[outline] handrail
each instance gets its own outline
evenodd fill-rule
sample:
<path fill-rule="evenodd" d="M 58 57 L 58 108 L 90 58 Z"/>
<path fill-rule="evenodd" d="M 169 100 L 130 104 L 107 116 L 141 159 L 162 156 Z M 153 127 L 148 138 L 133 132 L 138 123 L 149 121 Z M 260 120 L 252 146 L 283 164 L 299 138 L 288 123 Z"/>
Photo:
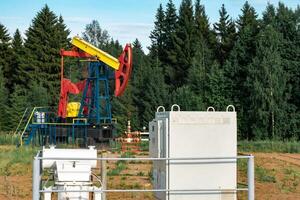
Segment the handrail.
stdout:
<path fill-rule="evenodd" d="M 182 192 L 189 193 L 193 192 L 199 194 L 207 192 L 218 193 L 223 191 L 227 192 L 248 191 L 248 200 L 255 200 L 255 185 L 254 178 L 255 180 L 254 171 L 254 156 L 250 154 L 251 155 L 241 155 L 230 157 L 175 157 L 171 158 L 169 157 L 161 158 L 145 157 L 133 158 L 111 157 L 84 158 L 72 158 L 62 157 L 58 158 L 52 157 L 46 157 L 48 158 L 41 157 L 40 152 L 34 157 L 33 164 L 33 199 L 35 200 L 40 198 L 40 193 L 48 193 L 79 192 L 99 192 L 104 194 L 111 192 L 176 192 Z M 216 160 L 215 163 L 226 163 L 225 159 L 226 160 L 231 160 L 234 159 L 248 159 L 247 168 L 247 187 L 238 188 L 228 190 L 228 189 L 215 188 L 201 189 L 203 188 L 181 189 L 171 189 L 167 188 L 161 189 L 110 189 L 103 188 L 98 190 L 92 189 L 94 190 L 85 189 L 87 190 L 80 190 L 50 189 L 51 190 L 40 189 L 40 180 L 42 172 L 41 169 L 41 160 L 71 160 L 75 161 L 82 160 L 87 160 L 114 161 L 118 160 L 133 161 L 133 160 L 138 161 L 156 161 L 161 160 L 176 161 L 187 161 L 185 160 L 193 161 L 197 160 L 197 164 L 205 164 L 204 160 Z M 188 162 L 189 164 L 193 164 L 193 162 Z M 108 173 L 105 170 L 104 174 Z M 101 185 L 105 187 L 105 184 Z M 178 162 L 176 163 L 182 163 Z"/>
<path fill-rule="evenodd" d="M 21 134 L 20 141 L 20 146 L 24 145 L 23 144 L 23 139 L 22 139 L 25 132 L 33 116 L 36 109 L 43 108 L 48 108 L 46 107 L 34 107 L 28 120 L 25 127 L 24 128 Z"/>
<path fill-rule="evenodd" d="M 23 113 L 23 114 L 19 122 L 15 131 L 13 135 L 14 137 L 16 135 L 17 131 L 19 128 L 21 124 L 26 113 L 28 109 L 28 106 Z"/>

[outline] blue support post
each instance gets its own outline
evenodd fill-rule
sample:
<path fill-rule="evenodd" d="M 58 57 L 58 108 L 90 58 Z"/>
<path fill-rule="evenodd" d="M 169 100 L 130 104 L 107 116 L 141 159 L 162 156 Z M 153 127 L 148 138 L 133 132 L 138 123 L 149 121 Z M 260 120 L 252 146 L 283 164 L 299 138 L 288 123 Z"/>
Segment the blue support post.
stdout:
<path fill-rule="evenodd" d="M 109 88 L 110 68 L 103 63 L 99 61 L 95 62 L 90 62 L 89 66 L 88 75 L 87 81 L 84 89 L 78 116 L 79 118 L 82 117 L 88 118 L 88 121 L 90 124 L 99 125 L 105 122 L 107 123 L 111 123 L 111 117 L 112 119 L 111 110 L 110 97 L 109 92 Z M 88 114 L 83 114 L 84 107 L 88 107 Z M 89 86 L 91 90 L 88 95 Z"/>

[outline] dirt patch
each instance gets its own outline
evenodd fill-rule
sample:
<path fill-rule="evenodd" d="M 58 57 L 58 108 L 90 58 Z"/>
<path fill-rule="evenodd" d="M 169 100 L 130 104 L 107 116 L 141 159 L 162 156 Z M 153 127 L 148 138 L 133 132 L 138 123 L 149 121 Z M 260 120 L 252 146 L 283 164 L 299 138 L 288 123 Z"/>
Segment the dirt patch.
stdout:
<path fill-rule="evenodd" d="M 256 178 L 255 182 L 256 194 L 256 199 L 261 200 L 291 200 L 300 199 L 300 154 L 265 153 L 252 153 L 255 157 L 255 162 Z M 111 176 L 107 176 L 107 183 L 108 189 L 151 189 L 151 162 L 147 161 L 141 162 L 134 162 L 125 162 L 119 174 Z M 31 199 L 31 189 L 32 185 L 31 174 L 31 169 L 29 165 L 27 166 L 18 166 L 10 170 L 12 172 L 7 176 L 0 176 L 0 200 L 27 200 Z M 145 193 L 139 193 L 134 192 L 130 193 L 107 193 L 108 200 L 150 200 L 154 199 L 153 194 L 149 192 Z M 246 187 L 247 178 L 246 173 L 247 172 L 245 167 L 239 165 L 238 177 L 239 187 Z M 238 192 L 238 200 L 247 200 L 247 192 Z M 116 161 L 107 163 L 108 171 L 116 168 Z M 26 167 L 26 174 L 22 173 L 18 173 L 17 169 Z M 121 156 L 118 154 L 109 154 L 110 157 L 116 157 Z M 133 155 L 136 157 L 146 157 L 146 155 Z M 5 152 L 8 148 L 3 148 Z M 101 170 L 97 169 L 98 173 Z"/>
<path fill-rule="evenodd" d="M 256 199 L 269 200 L 283 200 L 281 199 L 289 200 L 300 199 L 300 154 L 293 154 L 271 153 L 252 153 L 255 157 L 255 193 Z M 246 175 L 246 171 L 239 169 L 238 174 L 238 181 L 240 185 L 245 186 L 247 178 Z M 239 199 L 247 199 L 247 192 L 239 193 Z"/>
<path fill-rule="evenodd" d="M 0 176 L 0 199 L 3 200 L 8 200 L 6 199 L 13 200 L 30 200 L 31 198 L 32 178 L 28 175 L 24 176 Z"/>

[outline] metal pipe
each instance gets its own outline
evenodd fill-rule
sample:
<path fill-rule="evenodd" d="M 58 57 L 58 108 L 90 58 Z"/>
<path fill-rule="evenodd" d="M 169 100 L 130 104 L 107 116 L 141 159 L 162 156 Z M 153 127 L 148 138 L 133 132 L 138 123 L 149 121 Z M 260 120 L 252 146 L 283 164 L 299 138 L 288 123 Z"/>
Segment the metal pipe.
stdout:
<path fill-rule="evenodd" d="M 60 157 L 60 158 L 55 157 L 51 157 L 43 158 L 39 157 L 38 159 L 47 160 L 98 160 L 117 161 L 121 160 L 126 161 L 131 161 L 135 160 L 140 161 L 149 161 L 154 160 L 152 161 L 166 160 L 224 160 L 243 159 L 247 159 L 251 157 L 252 156 L 237 156 L 235 157 L 191 157 L 165 158 L 151 158 L 151 157 L 129 158 L 114 157 L 108 158 L 110 157 L 102 158 L 64 158 Z M 219 161 L 221 162 L 223 161 Z"/>
<path fill-rule="evenodd" d="M 101 175 L 102 187 L 102 191 L 105 190 L 106 190 L 106 176 L 107 172 L 106 171 L 106 160 L 101 160 Z M 102 193 L 101 198 L 102 200 L 106 200 L 106 193 Z M 105 157 L 105 153 L 104 152 L 101 154 L 101 158 Z"/>
<path fill-rule="evenodd" d="M 32 178 L 33 176 L 32 193 L 32 199 L 35 200 L 39 200 L 40 198 L 40 160 L 36 157 L 34 157 L 33 164 L 33 173 Z"/>
<path fill-rule="evenodd" d="M 248 180 L 248 200 L 254 200 L 255 198 L 255 173 L 254 156 L 252 155 L 250 155 L 248 161 L 248 168 L 247 172 Z"/>
<path fill-rule="evenodd" d="M 40 190 L 40 192 L 44 193 L 55 192 L 59 193 L 64 192 L 97 192 L 97 191 L 105 193 L 106 192 L 197 192 L 201 193 L 206 192 L 213 192 L 217 193 L 224 192 L 229 192 L 227 193 L 233 192 L 231 193 L 238 191 L 246 191 L 249 189 L 245 188 L 239 188 L 235 189 L 231 189 L 230 191 L 227 189 L 127 189 L 109 189 L 101 190 L 103 189 L 97 190 L 94 189 L 90 190 L 47 190 Z"/>

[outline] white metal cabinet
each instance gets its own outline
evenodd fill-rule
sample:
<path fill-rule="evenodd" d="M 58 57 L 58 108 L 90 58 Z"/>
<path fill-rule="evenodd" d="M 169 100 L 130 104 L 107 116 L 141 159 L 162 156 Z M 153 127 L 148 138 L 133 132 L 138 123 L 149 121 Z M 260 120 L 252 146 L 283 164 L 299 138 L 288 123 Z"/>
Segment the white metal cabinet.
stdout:
<path fill-rule="evenodd" d="M 151 157 L 168 157 L 172 158 L 185 157 L 235 157 L 237 154 L 237 135 L 236 112 L 190 112 L 157 112 L 154 120 L 149 124 L 150 136 L 150 147 Z M 178 190 L 187 189 L 221 189 L 227 191 L 223 193 L 219 193 L 187 194 L 175 192 L 165 193 L 156 193 L 156 198 L 163 200 L 167 199 L 172 200 L 183 200 L 187 199 L 204 200 L 236 200 L 236 194 L 232 191 L 237 188 L 236 181 L 236 159 L 231 160 L 221 160 L 222 164 L 219 160 L 207 160 L 203 163 L 192 161 L 173 161 L 167 162 L 157 161 L 152 165 L 156 175 L 154 183 L 154 188 L 163 188 L 162 185 L 171 190 L 178 189 Z"/>

